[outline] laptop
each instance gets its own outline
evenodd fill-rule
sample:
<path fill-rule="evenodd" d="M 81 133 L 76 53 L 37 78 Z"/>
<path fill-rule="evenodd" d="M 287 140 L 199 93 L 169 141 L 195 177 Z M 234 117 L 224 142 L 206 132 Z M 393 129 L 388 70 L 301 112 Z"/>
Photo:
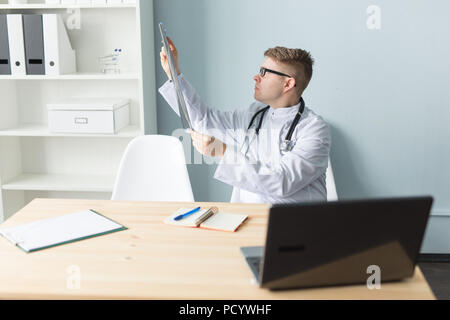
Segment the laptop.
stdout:
<path fill-rule="evenodd" d="M 432 197 L 415 197 L 413 198 L 401 198 L 341 201 L 325 203 L 309 203 L 293 205 L 274 205 L 270 210 L 265 247 L 246 247 L 241 250 L 260 287 L 274 290 L 324 286 L 359 284 L 366 283 L 378 266 L 381 283 L 391 281 L 399 280 L 413 276 L 433 202 Z"/>

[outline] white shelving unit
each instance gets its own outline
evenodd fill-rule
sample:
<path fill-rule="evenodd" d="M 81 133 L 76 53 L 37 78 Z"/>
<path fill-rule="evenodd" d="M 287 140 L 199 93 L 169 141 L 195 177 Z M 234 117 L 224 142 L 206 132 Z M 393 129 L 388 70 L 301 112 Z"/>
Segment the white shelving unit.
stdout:
<path fill-rule="evenodd" d="M 81 28 L 67 31 L 77 55 L 77 73 L 58 76 L 0 76 L 0 223 L 12 215 L 36 197 L 110 199 L 118 166 L 126 146 L 136 136 L 156 133 L 156 103 L 154 78 L 153 17 L 153 0 L 138 1 L 134 4 L 76 5 L 47 5 L 38 0 L 21 5 L 9 5 L 6 0 L 0 0 L 0 14 L 17 13 L 59 13 L 65 21 L 75 14 L 73 9 L 80 8 Z M 64 99 L 75 98 L 103 97 L 131 98 L 130 115 L 130 124 L 115 135 L 87 134 L 53 134 L 48 129 L 46 104 Z M 102 74 L 98 65 L 98 57 L 109 53 L 116 48 L 123 48 L 120 74 Z"/>
<path fill-rule="evenodd" d="M 34 75 L 19 76 L 15 75 L 11 76 L 12 75 L 0 75 L 0 80 L 139 80 L 140 78 L 138 74 L 110 74 L 90 73 L 92 74 L 84 73 L 78 73 L 76 74 L 68 74 L 56 76 Z"/>
<path fill-rule="evenodd" d="M 119 4 L 104 4 L 76 5 L 72 5 L 52 4 L 52 5 L 41 3 L 45 1 L 29 1 L 29 4 L 17 4 L 13 5 L 5 3 L 0 3 L 0 9 L 12 9 L 10 8 L 17 9 L 56 9 L 79 8 L 85 9 L 88 8 L 136 8 L 138 4 L 129 4 L 125 3 Z"/>

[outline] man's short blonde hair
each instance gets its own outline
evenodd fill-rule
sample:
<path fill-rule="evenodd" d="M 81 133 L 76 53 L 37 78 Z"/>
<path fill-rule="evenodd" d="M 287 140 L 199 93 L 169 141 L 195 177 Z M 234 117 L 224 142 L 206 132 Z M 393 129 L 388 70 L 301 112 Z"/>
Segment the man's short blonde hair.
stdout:
<path fill-rule="evenodd" d="M 271 48 L 265 51 L 264 56 L 271 58 L 278 62 L 284 63 L 291 66 L 295 68 L 296 72 L 294 76 L 302 92 L 307 88 L 312 77 L 314 60 L 309 52 L 301 49 L 292 49 L 278 46 L 274 48 Z"/>

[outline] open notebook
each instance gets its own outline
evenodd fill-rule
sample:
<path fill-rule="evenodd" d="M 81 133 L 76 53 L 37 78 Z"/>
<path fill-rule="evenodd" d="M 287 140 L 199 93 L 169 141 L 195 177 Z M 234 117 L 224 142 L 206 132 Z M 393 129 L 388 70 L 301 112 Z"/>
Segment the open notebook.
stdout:
<path fill-rule="evenodd" d="M 111 220 L 92 210 L 88 210 L 34 222 L 23 225 L 0 230 L 1 235 L 26 252 L 32 252 L 64 244 L 127 229 L 127 228 Z"/>
<path fill-rule="evenodd" d="M 175 221 L 174 218 L 178 216 L 191 210 L 190 208 L 181 208 L 171 215 L 164 220 L 165 223 L 171 225 L 184 227 L 201 228 L 220 231 L 235 232 L 239 227 L 248 217 L 247 215 L 233 214 L 218 212 L 212 215 L 203 222 L 199 224 L 195 222 L 209 210 L 207 209 L 203 209 L 179 221 Z"/>

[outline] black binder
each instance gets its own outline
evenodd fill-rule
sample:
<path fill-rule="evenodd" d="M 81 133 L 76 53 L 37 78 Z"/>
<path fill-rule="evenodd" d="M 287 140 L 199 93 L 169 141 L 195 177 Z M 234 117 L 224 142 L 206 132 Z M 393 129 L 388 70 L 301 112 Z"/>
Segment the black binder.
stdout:
<path fill-rule="evenodd" d="M 7 16 L 5 15 L 0 15 L 0 75 L 10 75 L 11 73 L 10 56 L 9 49 L 9 45 L 7 25 Z"/>
<path fill-rule="evenodd" d="M 28 75 L 45 75 L 44 43 L 43 34 L 43 24 L 42 15 L 34 14 L 27 15 L 23 15 L 24 38 L 25 46 L 26 68 Z"/>

